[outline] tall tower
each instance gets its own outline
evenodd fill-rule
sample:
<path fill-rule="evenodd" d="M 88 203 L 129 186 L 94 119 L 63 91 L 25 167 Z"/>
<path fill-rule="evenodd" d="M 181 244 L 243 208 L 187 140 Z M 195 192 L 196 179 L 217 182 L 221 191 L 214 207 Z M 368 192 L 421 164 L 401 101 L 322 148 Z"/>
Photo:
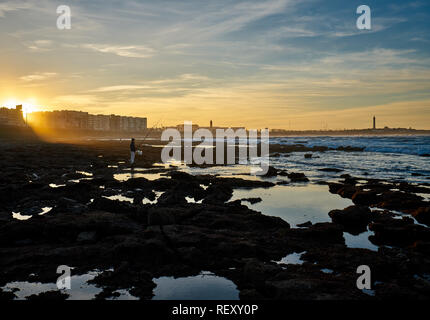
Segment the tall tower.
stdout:
<path fill-rule="evenodd" d="M 374 115 L 373 120 L 373 129 L 376 129 L 376 118 Z"/>
<path fill-rule="evenodd" d="M 211 119 L 210 121 L 210 128 L 214 127 L 213 126 L 213 123 Z"/>

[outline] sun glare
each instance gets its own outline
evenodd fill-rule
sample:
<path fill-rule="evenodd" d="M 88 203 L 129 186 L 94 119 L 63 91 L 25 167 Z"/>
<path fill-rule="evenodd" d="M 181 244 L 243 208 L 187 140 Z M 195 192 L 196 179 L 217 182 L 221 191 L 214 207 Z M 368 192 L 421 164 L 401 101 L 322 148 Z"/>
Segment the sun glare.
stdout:
<path fill-rule="evenodd" d="M 0 105 L 9 108 L 14 108 L 18 105 L 22 105 L 23 107 L 23 115 L 25 116 L 30 113 L 34 112 L 39 111 L 39 108 L 35 105 L 37 100 L 33 99 L 29 99 L 21 101 L 21 100 L 14 99 L 10 99 L 5 101 Z"/>

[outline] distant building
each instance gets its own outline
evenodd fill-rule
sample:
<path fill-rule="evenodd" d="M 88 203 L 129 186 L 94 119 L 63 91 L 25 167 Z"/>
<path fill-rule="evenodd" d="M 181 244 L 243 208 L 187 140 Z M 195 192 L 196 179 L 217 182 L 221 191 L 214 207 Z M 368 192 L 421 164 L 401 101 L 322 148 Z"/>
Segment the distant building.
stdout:
<path fill-rule="evenodd" d="M 102 131 L 131 132 L 139 132 L 144 131 L 147 127 L 147 118 L 128 117 L 124 117 L 112 114 L 113 115 L 93 115 L 86 112 L 62 110 L 64 111 L 40 112 L 36 112 L 29 114 L 29 121 L 35 125 L 48 128 L 67 129 Z"/>
<path fill-rule="evenodd" d="M 11 109 L 4 107 L 0 108 L 0 125 L 21 126 L 25 126 L 25 122 L 23 117 L 22 106 L 23 105 L 17 105 L 15 109 Z"/>
<path fill-rule="evenodd" d="M 376 129 L 376 118 L 374 115 L 373 120 L 373 129 Z"/>
<path fill-rule="evenodd" d="M 210 128 L 213 128 L 213 123 L 211 119 L 210 122 Z"/>

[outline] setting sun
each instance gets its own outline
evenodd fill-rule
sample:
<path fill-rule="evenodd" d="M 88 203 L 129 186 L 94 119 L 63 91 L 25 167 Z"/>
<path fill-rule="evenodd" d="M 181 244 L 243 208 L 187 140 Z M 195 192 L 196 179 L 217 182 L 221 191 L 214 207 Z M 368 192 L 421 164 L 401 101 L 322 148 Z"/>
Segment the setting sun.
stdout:
<path fill-rule="evenodd" d="M 33 112 L 40 111 L 40 108 L 35 105 L 36 101 L 36 99 L 32 98 L 33 99 L 21 100 L 16 99 L 12 98 L 14 99 L 9 99 L 4 102 L 0 105 L 9 108 L 14 108 L 18 105 L 22 105 L 23 107 L 23 114 L 25 117 L 25 115 Z"/>

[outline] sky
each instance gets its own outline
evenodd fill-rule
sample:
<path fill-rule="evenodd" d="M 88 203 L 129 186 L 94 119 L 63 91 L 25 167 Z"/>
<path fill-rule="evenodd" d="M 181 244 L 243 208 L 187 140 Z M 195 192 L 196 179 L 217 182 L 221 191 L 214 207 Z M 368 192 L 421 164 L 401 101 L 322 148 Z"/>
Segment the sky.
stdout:
<path fill-rule="evenodd" d="M 356 0 L 200 0 L 182 1 L 44 0 L 32 1 L 16 0 L 0 1 L 0 105 L 10 106 L 16 102 L 24 103 L 30 110 L 80 110 L 95 114 L 116 114 L 148 117 L 148 125 L 176 125 L 186 120 L 207 127 L 211 119 L 218 126 L 245 126 L 249 128 L 322 129 L 366 128 L 372 126 L 372 116 L 376 116 L 378 126 L 430 129 L 430 2 L 426 0 L 410 1 Z M 357 7 L 364 4 L 371 8 L 372 30 L 360 30 L 356 27 Z M 57 29 L 57 8 L 67 4 L 71 10 L 71 30 Z"/>

